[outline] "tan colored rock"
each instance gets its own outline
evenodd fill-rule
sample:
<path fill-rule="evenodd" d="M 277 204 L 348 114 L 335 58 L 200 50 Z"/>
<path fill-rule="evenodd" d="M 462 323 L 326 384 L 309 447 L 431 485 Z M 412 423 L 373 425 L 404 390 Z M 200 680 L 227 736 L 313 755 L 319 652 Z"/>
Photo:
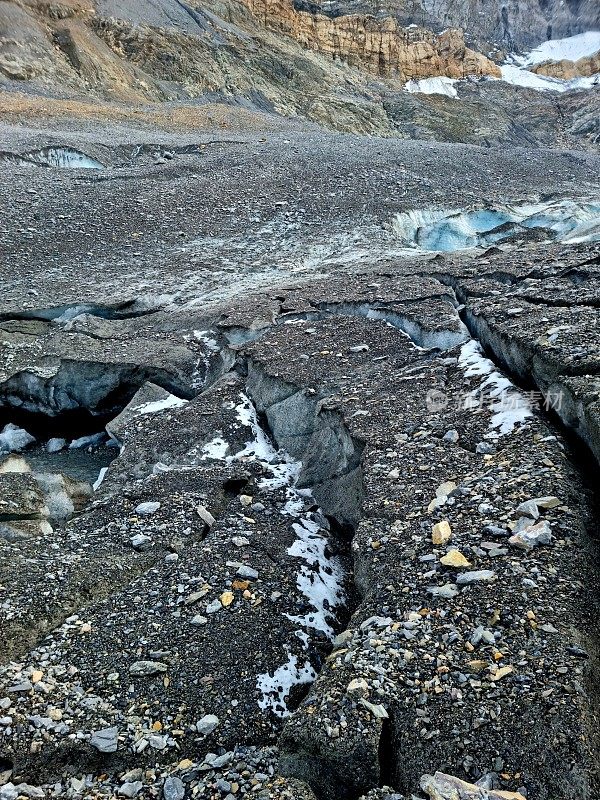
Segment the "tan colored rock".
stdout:
<path fill-rule="evenodd" d="M 540 75 L 557 78 L 565 80 L 572 80 L 579 77 L 590 77 L 600 73 L 600 51 L 592 55 L 584 57 L 576 61 L 566 60 L 568 59 L 552 62 L 546 62 L 530 67 L 530 71 Z"/>
<path fill-rule="evenodd" d="M 332 18 L 322 14 L 296 11 L 291 0 L 242 0 L 265 27 L 284 33 L 297 40 L 303 47 L 345 62 L 374 74 L 386 77 L 397 76 L 403 81 L 441 75 L 458 78 L 468 75 L 489 75 L 500 77 L 500 69 L 491 60 L 466 46 L 462 30 L 450 29 L 438 35 L 429 30 L 417 27 L 403 28 L 391 17 L 379 19 L 369 15 L 350 14 Z"/>
<path fill-rule="evenodd" d="M 458 549 L 451 549 L 447 554 L 440 558 L 440 563 L 445 566 L 459 568 L 468 567 L 472 565 Z"/>
<path fill-rule="evenodd" d="M 440 522 L 435 524 L 432 529 L 432 543 L 435 545 L 446 545 L 450 540 L 452 535 L 450 525 L 446 519 Z"/>
<path fill-rule="evenodd" d="M 526 800 L 521 793 L 498 790 L 483 789 L 473 784 L 468 783 L 457 778 L 437 771 L 434 775 L 425 775 L 421 778 L 420 786 L 429 796 L 430 800 Z"/>

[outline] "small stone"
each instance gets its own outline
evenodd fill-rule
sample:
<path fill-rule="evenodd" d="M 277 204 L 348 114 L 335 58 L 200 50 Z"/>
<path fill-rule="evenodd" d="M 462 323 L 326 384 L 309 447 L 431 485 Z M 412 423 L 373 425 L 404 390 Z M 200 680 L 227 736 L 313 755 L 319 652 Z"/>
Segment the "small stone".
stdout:
<path fill-rule="evenodd" d="M 122 784 L 118 791 L 119 794 L 125 797 L 129 798 L 133 798 L 140 792 L 143 787 L 142 781 L 136 781 L 134 782 L 126 782 Z"/>
<path fill-rule="evenodd" d="M 253 500 L 252 496 L 245 494 L 241 494 L 239 497 L 239 501 L 243 506 L 248 507 L 252 504 Z"/>
<path fill-rule="evenodd" d="M 489 678 L 494 681 L 498 681 L 502 679 L 510 674 L 514 672 L 514 668 L 511 666 L 506 666 L 499 669 L 494 673 Z"/>
<path fill-rule="evenodd" d="M 434 775 L 423 775 L 420 780 L 420 788 L 429 795 L 429 800 L 476 800 L 480 800 L 484 797 L 488 800 L 527 800 L 524 796 L 518 792 L 496 791 L 492 789 L 482 789 L 477 785 L 468 783 L 458 778 L 437 771 Z"/>
<path fill-rule="evenodd" d="M 528 552 L 537 546 L 550 544 L 552 538 L 550 525 L 546 520 L 533 525 L 529 525 L 522 530 L 516 533 L 508 539 L 509 544 L 517 548 Z"/>
<path fill-rule="evenodd" d="M 46 451 L 50 454 L 52 454 L 60 451 L 66 447 L 67 443 L 66 439 L 62 438 L 52 438 L 47 441 L 46 446 Z"/>
<path fill-rule="evenodd" d="M 452 443 L 457 443 L 459 440 L 459 434 L 457 430 L 453 429 L 448 430 L 442 438 L 444 442 L 445 441 Z"/>
<path fill-rule="evenodd" d="M 539 518 L 540 514 L 537 504 L 534 500 L 529 500 L 521 503 L 516 509 L 517 513 L 529 516 L 534 520 Z"/>
<path fill-rule="evenodd" d="M 168 665 L 162 662 L 146 660 L 140 660 L 130 666 L 129 671 L 132 675 L 145 677 L 167 672 L 168 669 Z"/>
<path fill-rule="evenodd" d="M 214 525 L 216 520 L 212 514 L 202 505 L 198 505 L 196 509 L 197 513 L 206 525 L 210 528 Z"/>
<path fill-rule="evenodd" d="M 435 524 L 432 529 L 432 543 L 435 545 L 446 545 L 450 540 L 452 535 L 450 525 L 446 519 L 440 522 Z"/>
<path fill-rule="evenodd" d="M 101 752 L 108 753 L 116 752 L 118 747 L 118 728 L 116 726 L 92 732 L 90 743 L 91 745 Z"/>
<path fill-rule="evenodd" d="M 138 505 L 135 509 L 135 513 L 142 516 L 149 515 L 153 514 L 160 509 L 162 503 L 158 502 L 143 502 Z"/>
<path fill-rule="evenodd" d="M 433 596 L 438 597 L 444 599 L 451 599 L 457 595 L 459 591 L 456 585 L 451 583 L 447 583 L 442 586 L 431 586 L 427 587 L 427 592 Z"/>
<path fill-rule="evenodd" d="M 163 794 L 164 800 L 183 800 L 185 793 L 185 787 L 180 778 L 172 776 L 166 778 L 163 787 Z"/>
<path fill-rule="evenodd" d="M 476 453 L 478 454 L 489 455 L 494 453 L 494 447 L 487 442 L 479 442 L 476 446 Z"/>
<path fill-rule="evenodd" d="M 369 690 L 369 686 L 365 679 L 360 678 L 351 680 L 348 685 L 346 690 L 348 694 L 367 694 Z"/>
<path fill-rule="evenodd" d="M 554 496 L 547 496 L 543 497 L 538 497 L 533 499 L 533 502 L 540 508 L 551 509 L 559 505 L 561 502 L 558 497 Z"/>
<path fill-rule="evenodd" d="M 440 563 L 445 566 L 457 568 L 469 567 L 471 564 L 459 550 L 455 549 L 450 549 L 447 554 L 440 558 Z"/>
<path fill-rule="evenodd" d="M 201 734 L 206 736 L 213 732 L 219 724 L 219 719 L 216 715 L 208 714 L 201 718 L 196 724 L 196 730 Z"/>
<path fill-rule="evenodd" d="M 245 565 L 241 565 L 238 569 L 236 574 L 240 577 L 244 579 L 252 580 L 256 580 L 259 575 L 258 571 L 250 567 Z"/>
<path fill-rule="evenodd" d="M 245 537 L 241 536 L 233 536 L 231 542 L 237 547 L 241 547 L 246 546 L 250 544 L 250 540 Z"/>
<path fill-rule="evenodd" d="M 352 353 L 366 352 L 370 349 L 368 345 L 366 344 L 361 344 L 359 345 L 352 346 L 349 348 L 349 352 Z"/>
<path fill-rule="evenodd" d="M 370 702 L 363 698 L 361 698 L 360 703 L 376 718 L 383 719 L 387 719 L 389 716 L 387 711 L 384 706 L 379 704 L 377 705 Z"/>
<path fill-rule="evenodd" d="M 130 540 L 132 545 L 135 550 L 142 552 L 146 551 L 151 548 L 153 543 L 151 537 L 144 534 L 135 534 Z"/>
<path fill-rule="evenodd" d="M 468 585 L 473 583 L 486 582 L 490 582 L 496 578 L 496 573 L 491 570 L 479 570 L 477 571 L 472 571 L 460 574 L 456 577 L 456 583 L 460 585 Z"/>
<path fill-rule="evenodd" d="M 229 607 L 234 600 L 234 596 L 233 592 L 229 591 L 225 591 L 220 595 L 219 600 L 220 604 L 224 607 Z"/>
<path fill-rule="evenodd" d="M 216 599 L 206 606 L 206 614 L 213 614 L 219 612 L 223 607 L 221 603 L 218 599 Z"/>
<path fill-rule="evenodd" d="M 194 625 L 195 626 L 200 626 L 204 625 L 208 622 L 208 618 L 204 616 L 200 615 L 196 615 L 190 620 L 190 624 Z"/>

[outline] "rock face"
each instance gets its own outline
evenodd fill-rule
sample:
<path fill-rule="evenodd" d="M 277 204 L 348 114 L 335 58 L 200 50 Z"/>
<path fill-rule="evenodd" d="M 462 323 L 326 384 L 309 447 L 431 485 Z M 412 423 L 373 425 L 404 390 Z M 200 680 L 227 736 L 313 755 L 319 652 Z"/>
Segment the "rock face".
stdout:
<path fill-rule="evenodd" d="M 464 30 L 468 39 L 483 48 L 490 44 L 506 49 L 529 49 L 550 38 L 561 38 L 600 28 L 600 8 L 596 0 L 572 0 L 565 2 L 558 0 L 482 0 L 473 3 L 466 0 L 386 0 L 377 5 L 377 14 L 394 16 L 401 25 L 417 24 L 436 30 L 448 27 L 459 27 Z M 296 0 L 297 7 L 322 8 L 324 12 L 333 16 L 351 13 L 373 13 L 373 4 L 364 0 L 330 0 L 325 3 L 309 3 L 304 0 Z"/>
<path fill-rule="evenodd" d="M 394 18 L 378 19 L 372 16 L 354 14 L 332 17 L 321 14 L 295 10 L 290 0 L 244 0 L 253 13 L 266 27 L 291 35 L 303 46 L 382 76 L 396 75 L 402 80 L 442 75 L 457 78 L 470 74 L 500 76 L 500 70 L 491 60 L 467 47 L 461 31 L 450 29 L 439 35 L 420 27 L 402 28 Z"/>
<path fill-rule="evenodd" d="M 555 62 L 550 61 L 531 67 L 531 71 L 537 74 L 569 80 L 579 77 L 588 77 L 600 73 L 600 52 L 574 61 L 566 59 Z"/>

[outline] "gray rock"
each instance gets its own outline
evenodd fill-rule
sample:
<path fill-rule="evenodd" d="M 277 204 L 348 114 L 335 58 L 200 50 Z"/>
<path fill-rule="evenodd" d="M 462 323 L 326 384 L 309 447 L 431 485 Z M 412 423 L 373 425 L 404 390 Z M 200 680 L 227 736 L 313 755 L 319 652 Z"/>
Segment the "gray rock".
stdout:
<path fill-rule="evenodd" d="M 134 781 L 132 782 L 126 782 L 122 784 L 118 791 L 120 795 L 125 797 L 132 798 L 136 796 L 140 792 L 143 787 L 142 781 Z"/>
<path fill-rule="evenodd" d="M 185 787 L 181 779 L 177 777 L 170 776 L 166 778 L 163 787 L 163 794 L 164 800 L 183 800 L 185 793 Z"/>
<path fill-rule="evenodd" d="M 208 735 L 214 731 L 219 724 L 219 719 L 216 715 L 208 714 L 201 718 L 196 724 L 196 730 L 200 733 L 204 735 Z"/>
<path fill-rule="evenodd" d="M 457 595 L 459 590 L 457 588 L 455 584 L 447 583 L 442 586 L 429 586 L 427 589 L 428 593 L 435 597 L 438 597 L 444 599 L 451 599 Z"/>
<path fill-rule="evenodd" d="M 91 745 L 101 752 L 108 753 L 116 752 L 118 748 L 118 738 L 119 730 L 117 726 L 112 727 L 92 732 L 90 743 Z"/>
<path fill-rule="evenodd" d="M 151 515 L 158 511 L 161 506 L 161 502 L 143 502 L 138 505 L 135 509 L 135 513 L 142 516 Z"/>
<path fill-rule="evenodd" d="M 252 580 L 256 580 L 259 574 L 258 571 L 248 566 L 243 565 L 238 568 L 237 573 L 238 576 L 244 579 Z"/>
<path fill-rule="evenodd" d="M 456 581 L 458 585 L 467 585 L 480 582 L 489 582 L 495 579 L 496 573 L 491 570 L 477 570 L 463 573 L 457 576 Z"/>

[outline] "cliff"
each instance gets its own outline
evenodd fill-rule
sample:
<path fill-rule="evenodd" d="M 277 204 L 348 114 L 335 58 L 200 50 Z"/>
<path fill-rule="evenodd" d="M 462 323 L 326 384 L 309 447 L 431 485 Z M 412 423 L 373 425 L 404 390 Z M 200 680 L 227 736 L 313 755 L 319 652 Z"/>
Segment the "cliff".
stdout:
<path fill-rule="evenodd" d="M 438 34 L 415 25 L 403 29 L 393 17 L 378 19 L 370 15 L 350 14 L 333 17 L 308 11 L 297 11 L 290 0 L 243 0 L 256 18 L 267 28 L 291 36 L 306 48 L 366 70 L 373 74 L 384 77 L 396 76 L 402 81 L 441 75 L 458 78 L 468 75 L 485 75 L 500 76 L 499 68 L 490 59 L 466 46 L 462 31 L 451 29 Z"/>

